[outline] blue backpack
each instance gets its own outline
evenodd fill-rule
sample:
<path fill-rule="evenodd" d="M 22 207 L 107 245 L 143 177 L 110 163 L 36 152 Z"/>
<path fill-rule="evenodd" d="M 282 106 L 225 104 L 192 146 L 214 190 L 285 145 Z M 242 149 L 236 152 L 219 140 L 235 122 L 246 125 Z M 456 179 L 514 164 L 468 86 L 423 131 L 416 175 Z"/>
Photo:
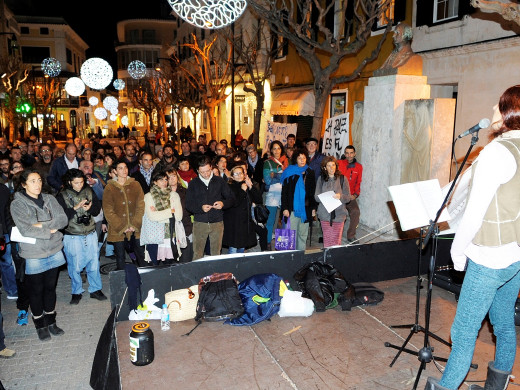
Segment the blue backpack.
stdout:
<path fill-rule="evenodd" d="M 270 318 L 278 312 L 280 308 L 281 298 L 279 294 L 280 287 L 280 283 L 283 279 L 279 276 L 275 274 L 267 274 L 254 275 L 246 279 L 239 284 L 238 289 L 245 311 L 242 316 L 225 321 L 225 323 L 237 326 L 253 325 Z"/>

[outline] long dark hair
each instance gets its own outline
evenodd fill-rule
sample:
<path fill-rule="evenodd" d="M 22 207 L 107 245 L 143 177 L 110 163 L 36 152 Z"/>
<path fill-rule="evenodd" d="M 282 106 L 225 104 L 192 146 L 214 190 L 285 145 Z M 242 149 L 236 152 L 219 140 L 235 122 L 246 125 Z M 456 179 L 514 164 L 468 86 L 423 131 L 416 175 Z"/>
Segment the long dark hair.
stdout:
<path fill-rule="evenodd" d="M 502 116 L 503 123 L 499 129 L 492 132 L 491 137 L 495 138 L 508 131 L 515 130 L 520 130 L 520 85 L 516 85 L 507 89 L 500 98 L 498 105 L 499 110 Z"/>

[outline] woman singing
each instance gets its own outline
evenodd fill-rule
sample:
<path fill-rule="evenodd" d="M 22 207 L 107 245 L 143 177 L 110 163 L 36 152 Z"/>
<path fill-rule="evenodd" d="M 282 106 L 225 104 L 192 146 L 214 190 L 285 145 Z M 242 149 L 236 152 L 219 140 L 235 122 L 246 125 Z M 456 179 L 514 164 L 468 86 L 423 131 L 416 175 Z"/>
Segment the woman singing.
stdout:
<path fill-rule="evenodd" d="M 460 271 L 467 269 L 461 291 L 453 324 L 451 330 L 452 350 L 440 382 L 430 376 L 426 385 L 425 390 L 458 389 L 468 372 L 473 356 L 476 340 L 484 319 L 488 313 L 496 340 L 495 358 L 488 366 L 485 389 L 506 389 L 516 354 L 515 304 L 520 286 L 520 172 L 518 168 L 520 161 L 520 84 L 506 90 L 500 98 L 498 105 L 494 107 L 492 141 L 481 152 L 472 167 L 470 189 L 465 211 L 452 244 L 451 254 L 455 269 Z M 479 386 L 472 385 L 471 389 L 483 389 Z"/>

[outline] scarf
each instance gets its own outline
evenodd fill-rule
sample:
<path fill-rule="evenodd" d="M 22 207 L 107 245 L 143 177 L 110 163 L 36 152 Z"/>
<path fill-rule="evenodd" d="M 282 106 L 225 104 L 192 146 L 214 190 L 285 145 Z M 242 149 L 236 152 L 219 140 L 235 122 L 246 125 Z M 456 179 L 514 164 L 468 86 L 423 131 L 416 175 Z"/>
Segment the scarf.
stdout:
<path fill-rule="evenodd" d="M 305 208 L 305 196 L 306 196 L 304 179 L 303 178 L 303 174 L 309 166 L 305 164 L 302 168 L 297 165 L 289 165 L 283 172 L 281 178 L 282 186 L 287 179 L 293 176 L 298 176 L 295 187 L 293 202 L 293 209 L 295 216 L 300 218 L 303 224 L 307 221 L 307 214 Z"/>
<path fill-rule="evenodd" d="M 179 170 L 177 171 L 180 177 L 184 182 L 188 183 L 193 179 L 197 177 L 197 174 L 191 169 L 187 170 L 189 171 L 185 171 Z"/>
<path fill-rule="evenodd" d="M 154 169 L 152 166 L 148 171 L 144 169 L 142 165 L 139 165 L 139 167 L 140 171 L 144 178 L 148 186 L 151 182 L 151 177 Z"/>
<path fill-rule="evenodd" d="M 150 189 L 150 193 L 154 202 L 154 205 L 157 211 L 161 211 L 167 209 L 171 209 L 170 200 L 170 196 L 171 190 L 170 188 L 162 189 L 158 187 L 155 183 Z M 170 238 L 169 222 L 165 224 L 165 238 Z"/>
<path fill-rule="evenodd" d="M 254 169 L 259 160 L 259 156 L 257 153 L 256 159 L 253 161 L 248 155 L 248 161 L 249 163 L 253 168 Z"/>
<path fill-rule="evenodd" d="M 109 168 L 107 164 L 105 163 L 102 168 L 97 166 L 94 168 L 94 172 L 98 172 L 103 178 L 106 178 L 108 175 Z"/>

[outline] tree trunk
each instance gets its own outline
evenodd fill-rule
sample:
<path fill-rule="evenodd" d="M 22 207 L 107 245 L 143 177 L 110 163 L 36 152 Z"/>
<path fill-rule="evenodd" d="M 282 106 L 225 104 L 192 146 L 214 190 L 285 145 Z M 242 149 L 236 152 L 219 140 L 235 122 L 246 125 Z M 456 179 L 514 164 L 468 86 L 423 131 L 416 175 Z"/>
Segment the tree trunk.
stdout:
<path fill-rule="evenodd" d="M 208 112 L 208 113 L 210 128 L 211 139 L 217 139 L 216 122 L 216 117 Z M 207 110 L 210 111 L 214 111 L 213 107 L 211 107 Z"/>
<path fill-rule="evenodd" d="M 333 82 L 330 78 L 331 73 L 336 69 L 330 67 L 321 72 L 314 72 L 315 81 L 314 85 L 315 103 L 315 108 L 313 120 L 313 124 L 311 134 L 316 139 L 321 139 L 323 123 L 324 111 L 333 86 Z"/>
<path fill-rule="evenodd" d="M 262 114 L 264 106 L 264 100 L 263 95 L 262 93 L 262 97 L 257 97 L 257 106 L 254 118 L 253 142 L 253 145 L 257 148 L 258 148 L 260 140 L 259 139 Z"/>

